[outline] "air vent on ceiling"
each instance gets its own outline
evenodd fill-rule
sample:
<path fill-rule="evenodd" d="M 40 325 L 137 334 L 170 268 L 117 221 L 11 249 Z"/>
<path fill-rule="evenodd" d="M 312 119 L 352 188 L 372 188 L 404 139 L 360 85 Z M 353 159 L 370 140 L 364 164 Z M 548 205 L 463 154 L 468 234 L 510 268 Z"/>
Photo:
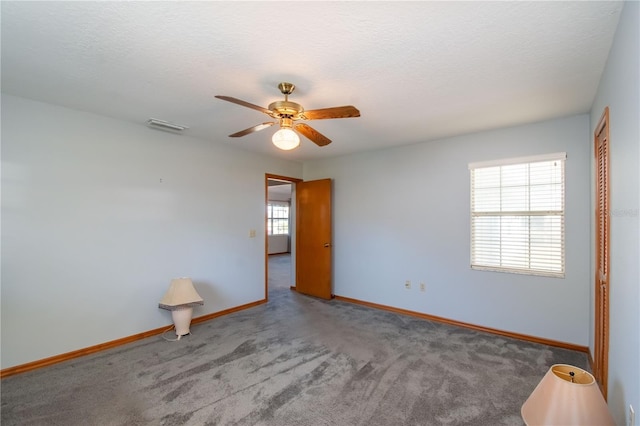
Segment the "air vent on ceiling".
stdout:
<path fill-rule="evenodd" d="M 167 131 L 175 133 L 180 133 L 189 128 L 188 127 L 163 120 L 152 118 L 146 121 L 148 126 L 155 129 Z"/>

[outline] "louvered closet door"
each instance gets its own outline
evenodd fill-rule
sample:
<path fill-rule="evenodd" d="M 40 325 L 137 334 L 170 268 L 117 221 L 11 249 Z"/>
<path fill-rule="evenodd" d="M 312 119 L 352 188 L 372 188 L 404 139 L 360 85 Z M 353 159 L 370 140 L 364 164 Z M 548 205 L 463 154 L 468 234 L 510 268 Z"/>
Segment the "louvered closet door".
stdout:
<path fill-rule="evenodd" d="M 609 340 L 609 292 L 610 288 L 609 271 L 609 242 L 610 226 L 609 203 L 609 138 L 608 107 L 604 113 L 595 133 L 596 183 L 596 276 L 595 283 L 596 309 L 594 369 L 594 374 L 606 399 L 607 393 L 608 362 Z"/>

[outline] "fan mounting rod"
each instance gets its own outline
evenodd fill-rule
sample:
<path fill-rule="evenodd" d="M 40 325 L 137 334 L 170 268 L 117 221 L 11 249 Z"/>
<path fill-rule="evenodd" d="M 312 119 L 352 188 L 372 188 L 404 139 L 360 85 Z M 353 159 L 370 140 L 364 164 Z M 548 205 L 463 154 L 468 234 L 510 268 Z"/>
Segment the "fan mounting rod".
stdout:
<path fill-rule="evenodd" d="M 304 111 L 303 107 L 297 103 L 288 101 L 288 97 L 295 89 L 295 85 L 291 83 L 282 82 L 277 86 L 281 92 L 285 97 L 285 101 L 278 101 L 271 103 L 268 107 L 268 109 L 274 112 L 279 118 L 289 118 L 298 119 L 299 114 Z"/>

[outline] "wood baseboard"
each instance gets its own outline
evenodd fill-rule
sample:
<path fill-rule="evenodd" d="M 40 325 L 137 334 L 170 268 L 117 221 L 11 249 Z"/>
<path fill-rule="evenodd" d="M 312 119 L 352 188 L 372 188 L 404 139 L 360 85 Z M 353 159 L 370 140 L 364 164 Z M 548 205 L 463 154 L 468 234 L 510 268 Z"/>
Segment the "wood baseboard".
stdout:
<path fill-rule="evenodd" d="M 401 314 L 432 321 L 456 326 L 516 339 L 577 351 L 589 354 L 589 348 L 584 346 L 537 337 L 477 325 L 458 321 L 423 313 L 397 308 L 393 307 L 335 295 L 336 300 L 357 304 L 373 308 Z"/>
<path fill-rule="evenodd" d="M 172 325 L 162 327 L 119 339 L 96 345 L 86 348 L 58 355 L 16 366 L 0 370 L 0 379 L 33 370 L 63 362 L 91 354 L 120 346 L 162 333 L 169 329 Z M 195 318 L 192 319 L 191 324 L 201 323 L 222 316 L 257 306 L 266 303 L 266 299 L 253 302 Z"/>

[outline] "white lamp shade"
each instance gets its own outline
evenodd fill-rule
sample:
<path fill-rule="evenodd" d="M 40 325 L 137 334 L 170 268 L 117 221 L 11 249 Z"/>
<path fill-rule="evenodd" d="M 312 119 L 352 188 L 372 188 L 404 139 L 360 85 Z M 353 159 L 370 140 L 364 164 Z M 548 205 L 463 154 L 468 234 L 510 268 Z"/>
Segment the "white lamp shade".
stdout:
<path fill-rule="evenodd" d="M 273 134 L 272 140 L 273 144 L 280 149 L 285 150 L 290 150 L 295 148 L 299 146 L 300 142 L 300 138 L 292 129 L 286 128 L 282 128 Z"/>
<path fill-rule="evenodd" d="M 597 384 L 593 375 L 577 367 L 563 364 L 557 364 L 552 366 L 523 405 L 521 411 L 522 417 L 527 426 L 543 425 L 548 426 L 559 425 L 603 426 L 615 424 L 609 412 L 608 407 Z"/>
<path fill-rule="evenodd" d="M 160 302 L 158 307 L 170 310 L 180 309 L 197 305 L 203 305 L 203 299 L 196 291 L 190 278 L 177 278 L 172 280 L 169 288 Z"/>

